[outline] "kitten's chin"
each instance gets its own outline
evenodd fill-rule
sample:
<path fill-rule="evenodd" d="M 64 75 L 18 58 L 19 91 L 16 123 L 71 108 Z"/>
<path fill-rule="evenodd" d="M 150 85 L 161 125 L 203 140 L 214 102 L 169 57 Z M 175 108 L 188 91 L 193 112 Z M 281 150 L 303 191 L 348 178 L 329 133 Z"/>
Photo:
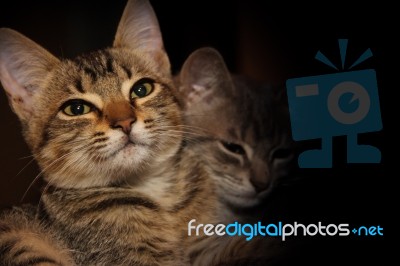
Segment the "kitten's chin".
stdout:
<path fill-rule="evenodd" d="M 130 136 L 123 135 L 123 136 L 119 138 L 113 146 L 114 150 L 108 153 L 108 158 L 106 162 L 105 162 L 110 170 L 111 174 L 115 174 L 114 181 L 118 181 L 119 178 L 123 179 L 131 175 L 142 171 L 148 164 L 148 163 L 152 158 L 153 154 L 150 142 L 145 139 L 138 138 L 134 138 Z"/>
<path fill-rule="evenodd" d="M 135 140 L 135 142 L 131 141 L 126 138 L 119 138 L 115 143 L 112 150 L 98 152 L 97 155 L 89 155 L 89 153 L 80 153 L 77 155 L 67 157 L 57 165 L 49 169 L 45 179 L 51 185 L 62 188 L 75 188 L 106 187 L 111 185 L 124 184 L 134 184 L 146 179 L 142 177 L 148 172 L 153 172 L 158 170 L 158 168 L 163 168 L 162 171 L 171 167 L 171 160 L 179 150 L 180 144 L 178 140 L 165 140 L 161 142 L 154 143 Z M 79 158 L 81 163 L 76 163 Z"/>
<path fill-rule="evenodd" d="M 73 165 L 73 167 L 56 167 L 50 170 L 51 172 L 47 174 L 45 178 L 49 185 L 64 188 L 78 188 L 103 187 L 123 182 L 128 179 L 139 175 L 147 166 L 152 157 L 149 147 L 134 144 L 130 142 L 125 145 L 116 151 L 110 156 L 97 161 L 91 160 L 96 157 L 89 157 L 82 160 L 88 162 L 84 164 L 72 164 L 75 158 L 69 158 L 63 162 L 63 165 Z"/>
<path fill-rule="evenodd" d="M 252 208 L 256 207 L 261 204 L 269 193 L 270 189 L 265 190 L 257 193 L 253 186 L 249 187 L 242 186 L 236 189 L 231 187 L 221 188 L 220 186 L 221 193 L 218 194 L 221 195 L 221 200 L 226 203 L 230 206 L 236 209 L 245 209 Z"/>
<path fill-rule="evenodd" d="M 262 202 L 262 198 L 257 195 L 259 194 L 255 194 L 251 196 L 249 195 L 244 195 L 224 194 L 222 200 L 228 204 L 229 205 L 237 209 L 243 209 L 256 207 L 258 205 Z"/>
<path fill-rule="evenodd" d="M 121 149 L 115 155 L 112 160 L 112 169 L 123 174 L 115 178 L 130 184 L 135 184 L 139 181 L 144 181 L 148 178 L 147 173 L 149 172 L 153 174 L 160 172 L 164 173 L 164 172 L 171 169 L 175 162 L 173 159 L 179 151 L 180 143 L 176 140 L 168 142 L 161 142 L 156 145 L 149 143 L 135 143 L 129 142 Z"/>

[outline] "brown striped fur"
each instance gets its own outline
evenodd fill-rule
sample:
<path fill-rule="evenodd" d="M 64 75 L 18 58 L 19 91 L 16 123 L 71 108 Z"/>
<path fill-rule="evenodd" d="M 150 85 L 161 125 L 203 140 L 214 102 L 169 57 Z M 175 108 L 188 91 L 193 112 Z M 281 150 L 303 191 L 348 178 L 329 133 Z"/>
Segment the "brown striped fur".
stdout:
<path fill-rule="evenodd" d="M 0 29 L 0 81 L 8 96 L 10 104 L 22 123 L 24 136 L 42 170 L 41 175 L 47 183 L 43 193 L 39 211 L 34 214 L 16 210 L 3 214 L 0 219 L 0 255 L 6 265 L 21 265 L 29 263 L 39 265 L 151 265 L 219 265 L 236 258 L 245 260 L 252 256 L 252 251 L 264 251 L 265 242 L 255 241 L 247 243 L 244 238 L 214 237 L 187 237 L 187 223 L 193 218 L 199 223 L 218 223 L 221 209 L 217 200 L 217 190 L 207 167 L 198 155 L 198 149 L 193 147 L 189 137 L 189 127 L 183 125 L 180 102 L 172 80 L 168 58 L 164 50 L 157 19 L 147 0 L 129 0 L 118 28 L 113 47 L 88 53 L 71 60 L 59 60 L 38 45 L 15 31 L 8 29 Z M 132 88 L 142 82 L 152 83 L 153 90 L 146 97 L 130 99 Z M 77 100 L 83 101 L 90 112 L 77 116 L 69 116 L 64 110 Z"/>
<path fill-rule="evenodd" d="M 161 36 L 155 15 L 147 0 L 130 0 L 127 5 L 118 28 L 113 47 L 83 55 L 71 60 L 59 60 L 29 39 L 11 29 L 0 29 L 0 79 L 13 109 L 22 122 L 25 138 L 42 170 L 41 174 L 47 183 L 41 199 L 41 209 L 36 220 L 30 223 L 32 232 L 39 231 L 37 247 L 51 243 L 65 243 L 67 250 L 62 248 L 64 244 L 55 244 L 49 251 L 49 261 L 58 254 L 67 254 L 64 261 L 54 261 L 54 265 L 67 264 L 73 259 L 77 265 L 185 265 L 188 260 L 183 257 L 186 246 L 186 223 L 193 217 L 204 223 L 213 223 L 216 201 L 212 183 L 202 165 L 190 151 L 181 145 L 183 132 L 180 108 L 172 80 L 168 59 L 163 47 Z M 152 83 L 153 91 L 143 98 L 130 98 L 134 86 L 142 81 Z M 90 112 L 77 116 L 68 116 L 65 110 L 78 100 L 86 105 Z M 19 232 L 15 231 L 14 239 L 20 239 L 21 243 L 7 242 L 9 232 L 0 234 L 0 241 L 13 246 L 26 245 L 27 238 L 18 238 Z M 10 212 L 1 223 L 5 229 L 8 220 L 24 218 L 25 214 Z M 15 248 L 6 246 L 2 256 L 12 256 Z M 56 234 L 39 236 L 48 229 Z"/>
<path fill-rule="evenodd" d="M 1 265 L 48 265 L 71 266 L 76 265 L 69 254 L 69 251 L 63 243 L 57 238 L 57 234 L 49 227 L 45 223 L 41 223 L 35 216 L 32 210 L 21 208 L 14 208 L 13 210 L 0 216 L 0 259 Z"/>

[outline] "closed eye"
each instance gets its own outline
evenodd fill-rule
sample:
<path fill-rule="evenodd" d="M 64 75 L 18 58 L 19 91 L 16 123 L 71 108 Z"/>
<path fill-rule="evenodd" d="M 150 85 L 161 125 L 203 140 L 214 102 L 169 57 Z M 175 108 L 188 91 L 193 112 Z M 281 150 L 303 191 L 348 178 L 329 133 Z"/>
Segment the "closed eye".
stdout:
<path fill-rule="evenodd" d="M 245 155 L 246 153 L 244 149 L 241 145 L 234 143 L 230 142 L 220 141 L 221 145 L 222 143 L 223 148 L 229 152 L 234 153 L 240 155 Z"/>

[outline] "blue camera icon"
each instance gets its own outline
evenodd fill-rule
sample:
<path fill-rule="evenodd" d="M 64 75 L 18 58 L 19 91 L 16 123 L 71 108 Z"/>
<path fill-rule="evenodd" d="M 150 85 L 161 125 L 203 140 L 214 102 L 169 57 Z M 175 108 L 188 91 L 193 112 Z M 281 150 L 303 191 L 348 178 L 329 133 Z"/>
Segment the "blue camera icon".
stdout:
<path fill-rule="evenodd" d="M 368 145 L 358 145 L 357 140 L 357 134 L 362 133 L 380 131 L 382 127 L 377 83 L 375 69 L 362 70 L 291 79 L 286 82 L 293 139 L 298 141 L 322 138 L 322 147 L 318 150 L 308 150 L 299 155 L 298 161 L 301 168 L 332 168 L 332 137 L 347 135 L 347 163 L 379 163 L 381 159 L 381 154 L 378 148 Z"/>

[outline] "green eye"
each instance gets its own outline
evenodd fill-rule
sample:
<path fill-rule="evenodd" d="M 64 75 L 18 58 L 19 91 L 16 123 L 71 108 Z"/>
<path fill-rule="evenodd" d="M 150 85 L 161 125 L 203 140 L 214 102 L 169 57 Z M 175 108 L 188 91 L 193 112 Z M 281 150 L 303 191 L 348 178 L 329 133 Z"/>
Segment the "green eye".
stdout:
<path fill-rule="evenodd" d="M 154 85 L 153 81 L 146 79 L 138 81 L 136 84 L 133 85 L 133 86 L 130 93 L 130 98 L 133 99 L 138 98 L 142 98 L 148 95 L 152 92 Z"/>
<path fill-rule="evenodd" d="M 74 101 L 67 102 L 62 110 L 66 115 L 73 116 L 77 116 L 86 114 L 92 111 L 92 107 L 88 104 L 81 100 L 72 100 Z"/>

